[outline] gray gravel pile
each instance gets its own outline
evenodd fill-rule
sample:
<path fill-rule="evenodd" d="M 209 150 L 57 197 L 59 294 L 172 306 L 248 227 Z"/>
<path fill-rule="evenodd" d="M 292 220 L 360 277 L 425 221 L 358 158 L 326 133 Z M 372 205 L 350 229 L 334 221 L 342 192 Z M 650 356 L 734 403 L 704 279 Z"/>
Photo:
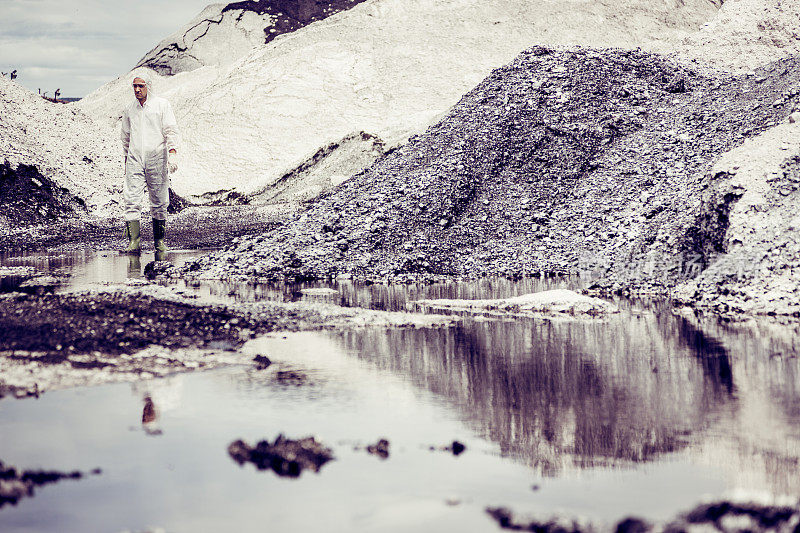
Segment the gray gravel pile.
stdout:
<path fill-rule="evenodd" d="M 720 248 L 726 225 L 725 205 L 703 203 L 700 198 L 712 178 L 705 175 L 716 157 L 784 119 L 795 102 L 800 73 L 795 60 L 787 60 L 745 77 L 709 77 L 685 69 L 659 55 L 639 51 L 578 49 L 559 51 L 537 46 L 522 53 L 511 63 L 495 71 L 451 109 L 441 121 L 313 203 L 296 220 L 261 236 L 239 238 L 225 250 L 186 265 L 187 274 L 214 278 L 243 277 L 276 280 L 350 276 L 376 281 L 498 274 L 511 277 L 578 272 L 597 277 L 605 291 L 631 286 L 667 287 L 697 274 Z M 653 262 L 653 253 L 669 261 Z"/>

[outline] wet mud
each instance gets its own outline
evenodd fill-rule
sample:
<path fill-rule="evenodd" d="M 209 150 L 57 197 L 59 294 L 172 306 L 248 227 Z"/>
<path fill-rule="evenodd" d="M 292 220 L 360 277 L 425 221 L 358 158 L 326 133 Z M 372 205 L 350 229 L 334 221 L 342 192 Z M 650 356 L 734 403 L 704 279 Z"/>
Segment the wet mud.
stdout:
<path fill-rule="evenodd" d="M 287 316 L 261 317 L 254 319 L 229 309 L 165 300 L 146 294 L 139 293 L 110 292 L 42 296 L 14 295 L 5 296 L 0 307 L 0 327 L 4 332 L 0 344 L 0 349 L 9 358 L 20 357 L 19 352 L 37 352 L 41 363 L 59 363 L 69 360 L 70 355 L 97 352 L 112 355 L 131 352 L 156 344 L 172 349 L 183 347 L 204 347 L 213 344 L 227 344 L 233 349 L 253 335 L 291 326 L 292 318 Z"/>
<path fill-rule="evenodd" d="M 374 326 L 385 327 L 441 327 L 455 322 L 451 317 L 418 315 L 410 313 L 375 311 L 324 304 L 262 302 L 231 304 L 210 304 L 192 291 L 175 286 L 162 287 L 139 280 L 138 286 L 112 286 L 106 289 L 50 294 L 26 294 L 19 292 L 0 294 L 0 369 L 0 397 L 6 394 L 19 397 L 38 396 L 46 390 L 112 381 L 141 379 L 230 364 L 246 364 L 262 370 L 270 366 L 268 356 L 246 359 L 238 350 L 246 341 L 269 332 Z M 313 382 L 305 372 L 290 368 L 268 368 L 270 379 L 277 384 L 287 386 L 306 386 Z M 12 270 L 21 275 L 29 275 L 30 271 Z"/>

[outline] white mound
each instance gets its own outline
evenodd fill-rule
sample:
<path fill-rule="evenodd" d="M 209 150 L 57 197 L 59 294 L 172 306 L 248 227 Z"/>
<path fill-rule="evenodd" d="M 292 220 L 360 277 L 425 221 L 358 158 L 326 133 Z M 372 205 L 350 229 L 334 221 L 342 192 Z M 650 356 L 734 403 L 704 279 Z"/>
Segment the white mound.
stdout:
<path fill-rule="evenodd" d="M 800 0 L 726 0 L 719 11 L 718 15 L 695 34 L 688 36 L 677 46 L 677 51 L 683 56 L 717 68 L 735 70 L 749 70 L 783 57 L 800 53 Z"/>
<path fill-rule="evenodd" d="M 162 41 L 142 58 L 137 66 L 148 66 L 162 74 L 169 75 L 193 70 L 208 65 L 227 65 L 265 43 L 265 27 L 270 27 L 272 17 L 268 14 L 262 15 L 252 11 L 235 10 L 223 11 L 226 5 L 221 3 L 208 5 L 200 14 L 183 27 Z"/>
<path fill-rule="evenodd" d="M 106 125 L 94 122 L 76 107 L 52 103 L 2 76 L 0 85 L 0 163 L 8 161 L 14 169 L 20 164 L 35 165 L 40 173 L 84 200 L 92 213 L 99 216 L 106 216 L 116 213 L 122 188 L 122 156 L 117 134 Z"/>
<path fill-rule="evenodd" d="M 655 41 L 675 40 L 697 29 L 717 12 L 710 0 L 683 0 L 674 3 L 627 0 L 580 2 L 530 2 L 526 0 L 370 0 L 348 10 L 279 37 L 228 66 L 223 61 L 156 81 L 156 91 L 173 103 L 183 137 L 180 170 L 173 178 L 174 189 L 184 195 L 234 188 L 245 194 L 267 191 L 272 184 L 310 159 L 320 149 L 363 132 L 379 137 L 390 147 L 421 131 L 487 75 L 492 68 L 506 63 L 522 50 L 535 44 L 635 47 Z M 116 127 L 119 115 L 131 92 L 131 74 L 99 89 L 78 104 L 87 113 Z M 331 169 L 332 174 L 349 176 L 361 167 Z M 342 161 L 364 162 L 358 157 L 342 157 Z"/>
<path fill-rule="evenodd" d="M 414 301 L 416 305 L 438 309 L 446 309 L 471 312 L 491 312 L 499 314 L 510 313 L 510 314 L 600 316 L 619 312 L 617 306 L 610 302 L 594 297 L 579 294 L 573 291 L 565 289 L 556 289 L 502 299 L 480 299 L 476 300 L 454 299 L 439 299 Z"/>

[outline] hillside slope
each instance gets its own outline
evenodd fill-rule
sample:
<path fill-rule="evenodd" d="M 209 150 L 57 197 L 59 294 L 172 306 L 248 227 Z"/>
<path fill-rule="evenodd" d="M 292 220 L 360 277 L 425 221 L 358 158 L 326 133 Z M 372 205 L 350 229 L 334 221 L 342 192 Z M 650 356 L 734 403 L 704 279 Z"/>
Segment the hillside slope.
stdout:
<path fill-rule="evenodd" d="M 800 0 L 726 0 L 716 16 L 695 33 L 680 39 L 671 46 L 681 57 L 709 67 L 739 71 L 748 71 L 773 61 L 800 53 Z M 670 50 L 658 48 L 663 51 Z"/>
<path fill-rule="evenodd" d="M 243 1 L 226 4 L 211 4 L 181 29 L 164 39 L 143 57 L 135 67 L 148 67 L 162 75 L 172 75 L 209 65 L 226 65 L 282 34 L 293 32 L 307 25 L 358 4 L 364 0 L 266 0 L 262 1 Z"/>
<path fill-rule="evenodd" d="M 228 66 L 210 65 L 169 77 L 157 77 L 155 89 L 173 103 L 184 138 L 181 170 L 173 182 L 178 193 L 196 194 L 235 187 L 242 193 L 269 193 L 270 186 L 308 162 L 318 150 L 364 132 L 368 138 L 379 138 L 387 148 L 398 145 L 411 134 L 422 131 L 498 65 L 508 62 L 521 50 L 534 44 L 636 47 L 655 41 L 670 41 L 696 30 L 717 12 L 709 0 L 651 3 L 642 0 L 532 3 L 521 0 L 370 0 L 279 37 Z M 129 82 L 135 71 L 88 96 L 78 105 L 92 116 L 114 125 L 130 92 Z M 347 176 L 362 168 L 345 166 L 329 172 Z M 357 154 L 365 150 L 350 143 L 344 143 Z M 341 161 L 362 161 L 361 157 L 341 157 Z"/>
<path fill-rule="evenodd" d="M 122 157 L 117 134 L 102 124 L 98 124 L 75 107 L 50 102 L 4 77 L 0 81 L 0 164 L 5 164 L 4 174 L 8 179 L 20 168 L 19 180 L 24 178 L 24 189 L 30 182 L 29 176 L 40 182 L 46 181 L 55 189 L 63 188 L 67 191 L 56 196 L 62 197 L 72 195 L 82 200 L 89 214 L 104 216 L 117 212 L 122 188 Z M 4 213 L 8 214 L 8 203 L 4 202 Z M 46 221 L 49 217 L 44 217 L 39 221 Z M 32 189 L 41 189 L 35 185 Z"/>

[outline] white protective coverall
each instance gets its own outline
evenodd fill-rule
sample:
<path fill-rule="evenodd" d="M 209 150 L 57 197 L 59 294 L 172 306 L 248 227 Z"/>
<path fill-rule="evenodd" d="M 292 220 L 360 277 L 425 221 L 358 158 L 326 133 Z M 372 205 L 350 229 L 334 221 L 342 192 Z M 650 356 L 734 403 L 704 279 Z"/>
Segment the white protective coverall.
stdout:
<path fill-rule="evenodd" d="M 139 220 L 145 185 L 148 189 L 152 218 L 166 221 L 169 202 L 169 189 L 168 150 L 177 149 L 179 138 L 175 116 L 168 101 L 151 94 L 149 90 L 143 107 L 136 99 L 125 109 L 122 116 L 121 137 L 125 159 L 125 179 L 123 195 L 125 204 L 125 217 L 126 221 Z"/>

